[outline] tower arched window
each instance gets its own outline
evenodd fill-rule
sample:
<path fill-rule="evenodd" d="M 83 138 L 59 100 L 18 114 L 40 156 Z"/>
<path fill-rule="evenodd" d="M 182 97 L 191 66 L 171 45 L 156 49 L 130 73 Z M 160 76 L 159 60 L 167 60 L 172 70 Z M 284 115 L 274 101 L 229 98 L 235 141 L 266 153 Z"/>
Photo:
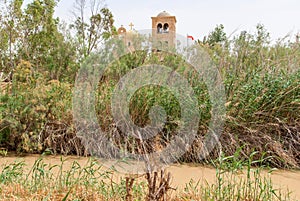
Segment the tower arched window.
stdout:
<path fill-rule="evenodd" d="M 163 31 L 164 33 L 168 33 L 169 31 L 169 24 L 167 23 L 165 23 L 163 27 Z"/>
<path fill-rule="evenodd" d="M 160 22 L 157 26 L 157 33 L 162 33 L 163 30 L 162 29 L 163 27 L 161 23 Z"/>

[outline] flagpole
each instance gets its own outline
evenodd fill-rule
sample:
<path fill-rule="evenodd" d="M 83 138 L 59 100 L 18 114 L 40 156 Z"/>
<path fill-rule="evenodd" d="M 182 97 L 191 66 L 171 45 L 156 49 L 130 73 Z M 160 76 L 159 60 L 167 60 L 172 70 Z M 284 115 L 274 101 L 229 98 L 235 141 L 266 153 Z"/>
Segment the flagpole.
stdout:
<path fill-rule="evenodd" d="M 189 42 L 188 41 L 189 37 L 188 39 L 188 33 L 186 37 L 187 41 L 187 47 L 189 47 Z"/>

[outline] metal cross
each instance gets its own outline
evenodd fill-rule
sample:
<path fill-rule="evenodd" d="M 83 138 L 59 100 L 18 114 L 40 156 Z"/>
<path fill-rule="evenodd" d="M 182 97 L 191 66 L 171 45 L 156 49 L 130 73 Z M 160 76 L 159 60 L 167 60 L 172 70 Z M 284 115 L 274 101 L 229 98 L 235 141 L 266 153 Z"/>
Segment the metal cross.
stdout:
<path fill-rule="evenodd" d="M 130 29 L 133 30 L 133 26 L 134 26 L 132 22 L 128 25 L 132 28 Z"/>

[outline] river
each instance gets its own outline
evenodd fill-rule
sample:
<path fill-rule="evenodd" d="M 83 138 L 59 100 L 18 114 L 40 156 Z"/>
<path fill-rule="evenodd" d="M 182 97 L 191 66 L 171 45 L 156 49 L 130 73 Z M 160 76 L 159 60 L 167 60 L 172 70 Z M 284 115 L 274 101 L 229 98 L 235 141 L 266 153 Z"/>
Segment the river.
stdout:
<path fill-rule="evenodd" d="M 187 164 L 174 164 L 166 169 L 171 173 L 172 177 L 172 186 L 175 187 L 182 188 L 192 179 L 195 181 L 199 181 L 204 184 L 206 182 L 211 183 L 215 182 L 216 178 L 216 171 L 214 168 L 197 165 Z M 270 174 L 273 184 L 275 188 L 280 188 L 284 191 L 288 189 L 288 190 L 292 192 L 292 198 L 300 201 L 300 171 L 284 170 L 275 170 Z M 3 167 L 3 165 L 11 163 L 17 160 L 21 160 L 25 161 L 26 166 L 28 170 L 41 155 L 28 155 L 20 157 L 13 155 L 0 158 L 0 166 Z M 70 156 L 68 157 L 63 157 L 67 160 L 64 163 L 64 168 L 69 168 L 75 159 L 81 166 L 87 165 L 89 157 L 82 157 Z M 44 162 L 53 165 L 57 164 L 61 164 L 61 156 L 46 156 Z M 267 176 L 268 171 L 263 171 L 262 174 Z M 240 177 L 246 176 L 245 174 L 241 173 Z"/>

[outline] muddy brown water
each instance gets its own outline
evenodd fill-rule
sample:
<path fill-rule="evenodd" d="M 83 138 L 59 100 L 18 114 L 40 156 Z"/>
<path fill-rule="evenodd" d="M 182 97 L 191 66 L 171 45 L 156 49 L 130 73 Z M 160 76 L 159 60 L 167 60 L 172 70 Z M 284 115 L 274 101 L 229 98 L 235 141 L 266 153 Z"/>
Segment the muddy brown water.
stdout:
<path fill-rule="evenodd" d="M 215 168 L 193 165 L 195 164 L 176 164 L 168 167 L 168 171 L 171 172 L 172 178 L 172 186 L 180 189 L 184 188 L 186 184 L 190 182 L 192 178 L 195 182 L 199 181 L 201 185 L 202 184 L 208 183 L 210 184 L 216 182 L 216 172 Z M 275 170 L 270 174 L 273 184 L 276 189 L 279 188 L 284 191 L 288 191 L 292 192 L 292 198 L 300 201 L 300 171 L 282 170 Z M 27 155 L 22 157 L 13 155 L 13 156 L 0 157 L 0 170 L 2 170 L 3 166 L 20 160 L 25 162 L 26 166 L 28 170 L 33 166 L 35 162 L 41 155 Z M 69 157 L 63 157 L 63 159 L 66 159 L 64 163 L 64 168 L 69 169 L 74 161 L 76 161 L 82 166 L 88 165 L 89 158 L 85 157 L 67 156 Z M 61 164 L 61 156 L 46 156 L 43 161 L 52 165 L 57 165 Z M 267 171 L 263 171 L 263 175 L 267 176 L 269 174 Z M 240 174 L 242 177 L 247 175 Z"/>

